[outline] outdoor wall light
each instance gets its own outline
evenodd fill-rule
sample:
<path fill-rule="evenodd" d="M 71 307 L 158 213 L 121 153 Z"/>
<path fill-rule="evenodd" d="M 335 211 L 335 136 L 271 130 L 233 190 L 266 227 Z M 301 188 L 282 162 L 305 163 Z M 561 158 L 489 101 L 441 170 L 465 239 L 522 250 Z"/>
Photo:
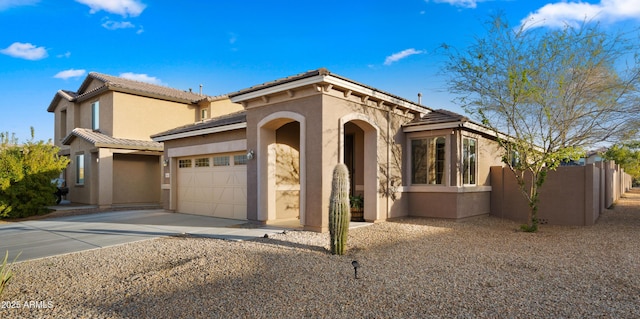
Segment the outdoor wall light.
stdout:
<path fill-rule="evenodd" d="M 166 166 L 164 167 L 168 166 L 169 162 L 169 159 L 164 159 L 163 162 L 163 166 Z"/>
<path fill-rule="evenodd" d="M 250 150 L 247 154 L 246 156 L 248 160 L 252 160 L 254 157 L 254 150 Z"/>
<path fill-rule="evenodd" d="M 351 263 L 354 269 L 355 275 L 355 279 L 359 279 L 358 276 L 357 269 L 360 267 L 359 263 L 355 260 L 353 261 L 351 262 L 353 263 Z"/>

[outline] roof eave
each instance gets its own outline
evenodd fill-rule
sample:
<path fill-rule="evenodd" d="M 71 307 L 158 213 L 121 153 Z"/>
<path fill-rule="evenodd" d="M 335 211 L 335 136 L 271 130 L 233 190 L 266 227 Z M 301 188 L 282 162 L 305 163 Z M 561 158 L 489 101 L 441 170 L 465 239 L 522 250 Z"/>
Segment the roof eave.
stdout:
<path fill-rule="evenodd" d="M 433 130 L 448 129 L 457 128 L 463 126 L 463 122 L 459 121 L 452 122 L 432 123 L 431 124 L 421 123 L 412 123 L 406 124 L 403 128 L 403 132 L 407 133 L 412 132 L 417 132 L 429 130 Z"/>
<path fill-rule="evenodd" d="M 75 101 L 78 102 L 82 102 L 86 100 L 90 99 L 105 92 L 109 91 L 109 88 L 105 85 L 86 93 L 78 96 Z"/>
<path fill-rule="evenodd" d="M 164 150 L 164 146 L 153 147 L 151 146 L 137 146 L 118 144 L 97 142 L 93 145 L 98 148 L 122 149 L 132 150 L 147 151 L 162 151 Z"/>
<path fill-rule="evenodd" d="M 55 112 L 55 110 L 61 99 L 64 98 L 68 101 L 74 101 L 74 98 L 69 96 L 61 90 L 58 90 L 54 96 L 47 109 L 48 112 Z"/>
<path fill-rule="evenodd" d="M 342 77 L 321 72 L 309 73 L 304 76 L 291 80 L 288 79 L 280 83 L 276 83 L 229 94 L 230 100 L 235 103 L 239 103 L 264 96 L 281 92 L 309 85 L 324 83 L 329 84 L 366 95 L 382 101 L 387 102 L 414 113 L 423 114 L 433 111 L 429 108 L 369 87 Z"/>
<path fill-rule="evenodd" d="M 152 140 L 156 142 L 161 142 L 178 139 L 198 136 L 202 136 L 207 134 L 211 134 L 241 129 L 246 129 L 248 123 L 242 122 L 238 123 L 208 128 L 172 134 L 151 136 Z"/>
<path fill-rule="evenodd" d="M 301 78 L 294 80 L 256 88 L 229 94 L 230 102 L 238 103 L 263 96 L 280 92 L 285 91 L 291 89 L 323 82 L 325 76 L 321 75 L 317 75 L 313 76 Z"/>

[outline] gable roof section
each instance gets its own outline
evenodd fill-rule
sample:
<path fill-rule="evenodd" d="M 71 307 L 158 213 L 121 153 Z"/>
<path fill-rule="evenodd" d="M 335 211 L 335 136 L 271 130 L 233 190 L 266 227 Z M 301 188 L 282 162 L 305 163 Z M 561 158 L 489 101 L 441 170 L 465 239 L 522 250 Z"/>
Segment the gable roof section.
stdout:
<path fill-rule="evenodd" d="M 75 138 L 80 138 L 92 144 L 98 148 L 106 148 L 127 149 L 138 150 L 159 151 L 163 151 L 164 145 L 158 142 L 116 138 L 85 128 L 75 128 L 68 136 L 63 139 L 62 144 L 65 145 L 70 145 Z"/>
<path fill-rule="evenodd" d="M 90 72 L 81 85 L 77 92 L 63 90 L 59 90 L 47 109 L 48 112 L 53 112 L 59 101 L 59 97 L 63 97 L 74 102 L 80 102 L 93 97 L 107 91 L 114 91 L 149 97 L 158 99 L 190 104 L 196 104 L 203 100 L 212 101 L 227 97 L 225 96 L 217 96 L 215 97 L 193 93 L 163 86 L 123 78 L 95 72 Z M 95 79 L 103 83 L 103 84 L 91 90 L 87 91 L 90 85 Z"/>
<path fill-rule="evenodd" d="M 210 119 L 173 129 L 160 133 L 151 136 L 152 139 L 157 142 L 182 138 L 196 136 L 246 128 L 246 114 L 244 110 L 240 112 L 234 113 Z"/>
<path fill-rule="evenodd" d="M 490 129 L 484 126 L 469 120 L 469 118 L 463 115 L 443 109 L 439 109 L 431 112 L 418 119 L 404 125 L 403 130 L 405 133 L 412 132 L 442 129 L 459 128 L 457 127 L 465 128 L 494 137 L 497 137 L 497 133 Z"/>
<path fill-rule="evenodd" d="M 429 113 L 431 109 L 408 100 L 346 78 L 332 73 L 328 70 L 324 68 L 310 71 L 268 82 L 235 92 L 228 95 L 232 102 L 241 102 L 271 94 L 285 91 L 308 85 L 317 84 L 330 84 L 332 87 L 351 92 L 357 92 L 362 95 L 380 101 L 388 102 L 387 106 L 392 104 L 407 111 L 420 114 Z"/>
<path fill-rule="evenodd" d="M 422 117 L 418 121 L 424 124 L 431 124 L 453 122 L 465 122 L 470 120 L 465 116 L 457 113 L 442 109 L 438 109 L 431 112 Z"/>
<path fill-rule="evenodd" d="M 52 112 L 56 109 L 55 108 L 63 98 L 67 100 L 68 101 L 73 101 L 77 98 L 77 94 L 75 92 L 66 90 L 58 90 L 54 96 L 47 110 L 48 112 Z"/>

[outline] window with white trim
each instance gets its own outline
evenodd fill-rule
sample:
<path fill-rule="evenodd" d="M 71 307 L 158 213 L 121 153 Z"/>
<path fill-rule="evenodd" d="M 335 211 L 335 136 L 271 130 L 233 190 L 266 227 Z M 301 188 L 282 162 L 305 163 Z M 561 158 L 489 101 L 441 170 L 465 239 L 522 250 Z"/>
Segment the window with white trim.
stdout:
<path fill-rule="evenodd" d="M 99 109 L 99 101 L 98 101 L 91 103 L 92 117 L 92 129 L 95 131 L 99 130 L 100 126 L 99 124 L 100 120 Z"/>
<path fill-rule="evenodd" d="M 463 166 L 462 172 L 463 176 L 463 184 L 471 185 L 476 184 L 477 176 L 477 141 L 476 139 L 464 137 L 463 140 L 463 150 L 462 154 Z"/>
<path fill-rule="evenodd" d="M 76 161 L 75 165 L 76 171 L 76 185 L 84 185 L 85 177 L 85 159 L 84 154 L 77 154 L 76 157 Z"/>
<path fill-rule="evenodd" d="M 446 138 L 442 136 L 440 137 L 434 137 L 411 139 L 411 184 L 420 184 L 443 185 L 445 182 L 445 172 Z"/>

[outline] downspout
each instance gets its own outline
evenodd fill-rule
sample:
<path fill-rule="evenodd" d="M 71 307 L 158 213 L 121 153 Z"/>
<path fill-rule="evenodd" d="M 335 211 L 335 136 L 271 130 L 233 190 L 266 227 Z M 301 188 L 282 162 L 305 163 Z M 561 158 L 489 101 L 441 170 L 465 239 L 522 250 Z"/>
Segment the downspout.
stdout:
<path fill-rule="evenodd" d="M 386 187 L 387 192 L 386 197 L 386 219 L 389 219 L 390 215 L 390 205 L 389 201 L 390 195 L 390 179 L 391 175 L 390 172 L 390 163 L 391 139 L 389 135 L 390 133 L 390 125 L 391 127 L 390 121 L 391 117 L 390 116 L 391 110 L 387 110 L 387 130 L 386 134 L 387 136 L 386 169 L 387 170 Z"/>
<path fill-rule="evenodd" d="M 464 188 L 463 175 L 463 154 L 462 131 L 463 123 L 459 123 L 457 131 L 457 143 L 458 141 L 456 156 L 456 187 L 460 187 Z"/>

